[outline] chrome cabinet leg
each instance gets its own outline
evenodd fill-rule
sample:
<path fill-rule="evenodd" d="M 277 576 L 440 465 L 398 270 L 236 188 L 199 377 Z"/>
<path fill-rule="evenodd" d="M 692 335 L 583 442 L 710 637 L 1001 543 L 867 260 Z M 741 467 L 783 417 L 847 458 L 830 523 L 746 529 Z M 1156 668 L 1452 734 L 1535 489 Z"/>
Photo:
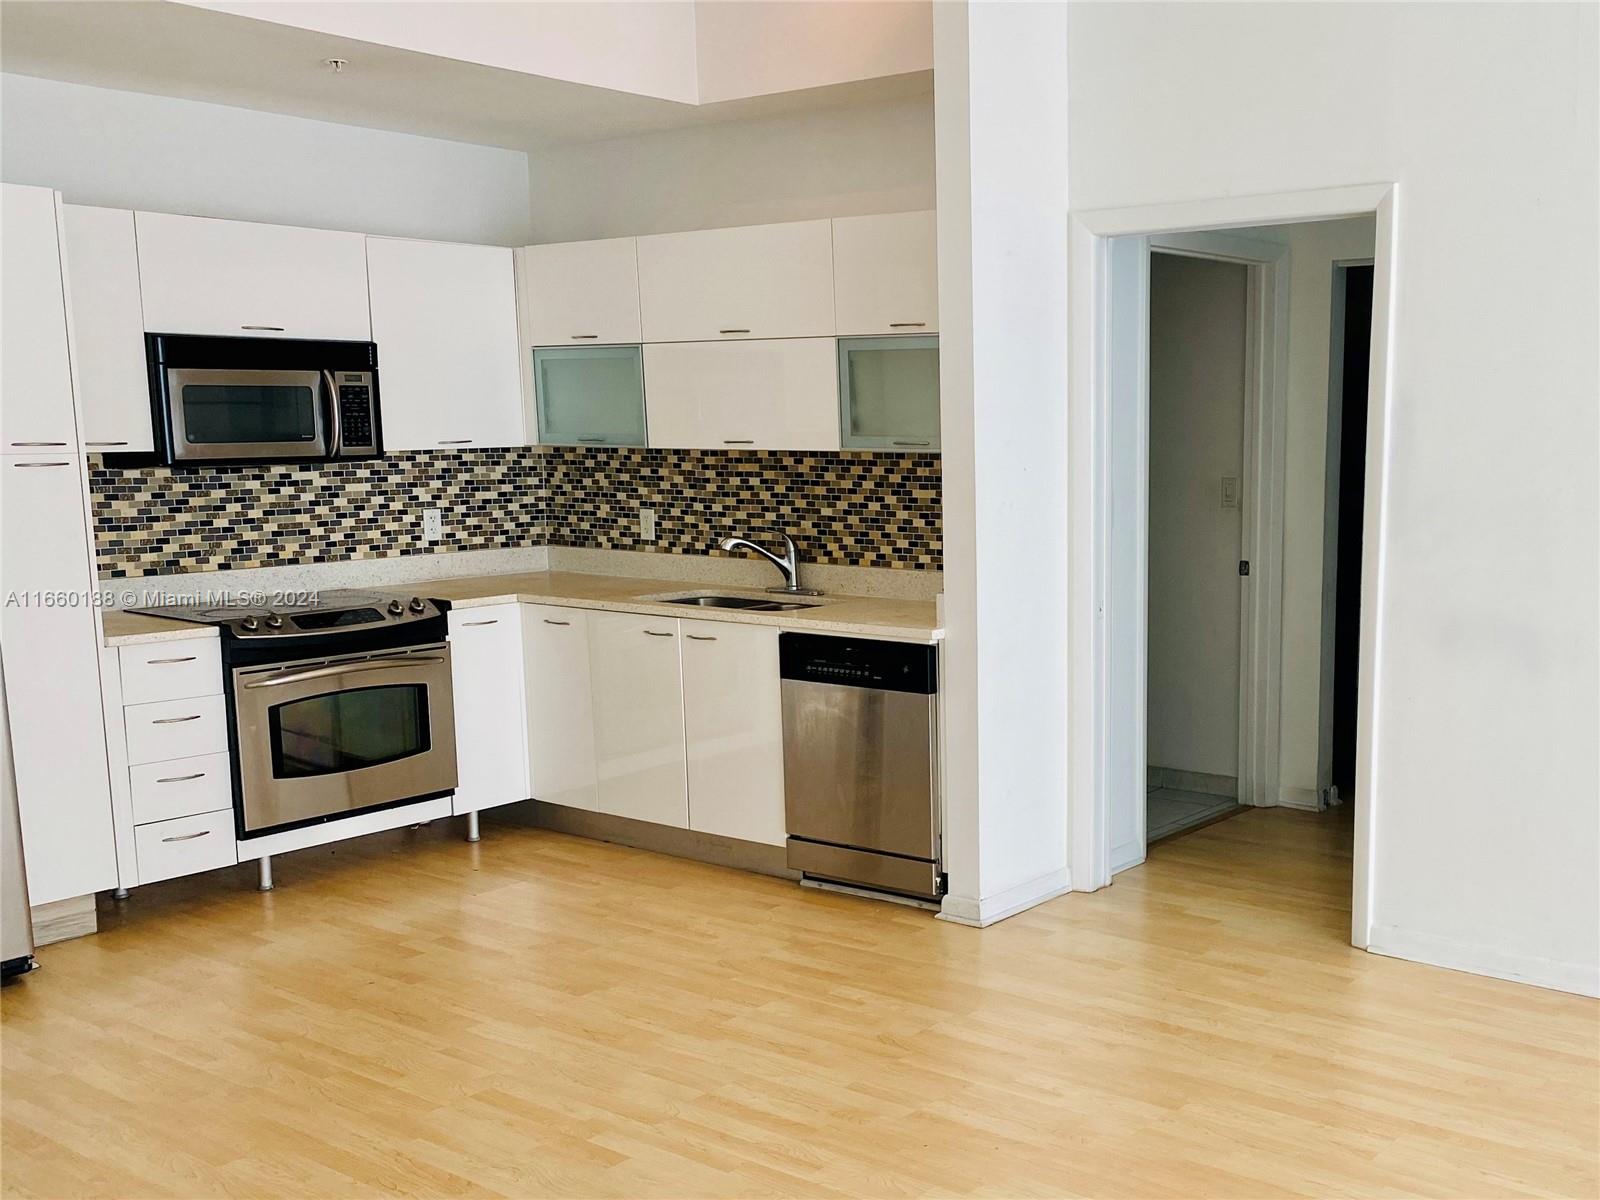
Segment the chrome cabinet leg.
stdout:
<path fill-rule="evenodd" d="M 115 900 L 122 901 L 129 898 L 129 891 L 127 888 L 118 886 L 113 892 L 113 897 Z"/>
<path fill-rule="evenodd" d="M 271 861 L 271 856 L 263 856 L 258 860 L 259 870 L 259 878 L 258 891 L 267 892 L 273 890 L 275 886 L 273 881 Z"/>
<path fill-rule="evenodd" d="M 467 833 L 466 840 L 470 843 L 477 843 L 480 839 L 479 814 L 476 810 L 467 814 Z"/>

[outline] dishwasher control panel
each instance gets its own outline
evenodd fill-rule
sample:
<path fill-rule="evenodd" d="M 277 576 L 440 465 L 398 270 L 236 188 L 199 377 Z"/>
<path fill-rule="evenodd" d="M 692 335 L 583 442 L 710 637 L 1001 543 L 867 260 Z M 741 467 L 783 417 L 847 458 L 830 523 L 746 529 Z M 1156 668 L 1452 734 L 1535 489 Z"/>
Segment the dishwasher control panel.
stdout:
<path fill-rule="evenodd" d="M 780 636 L 780 672 L 782 679 L 927 695 L 937 692 L 936 651 L 932 646 L 873 640 L 783 632 Z"/>

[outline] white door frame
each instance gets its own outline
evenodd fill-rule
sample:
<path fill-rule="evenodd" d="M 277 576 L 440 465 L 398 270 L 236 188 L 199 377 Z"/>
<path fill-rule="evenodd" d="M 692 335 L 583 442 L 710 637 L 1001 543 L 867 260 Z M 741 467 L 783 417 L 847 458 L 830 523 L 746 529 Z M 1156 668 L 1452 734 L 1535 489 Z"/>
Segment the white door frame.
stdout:
<path fill-rule="evenodd" d="M 1142 735 L 1127 729 L 1130 708 L 1112 704 L 1118 690 L 1113 674 L 1127 671 L 1126 659 L 1114 669 L 1109 648 L 1128 622 L 1145 620 L 1136 603 L 1112 607 L 1112 480 L 1108 456 L 1113 396 L 1125 397 L 1130 375 L 1143 383 L 1144 372 L 1126 358 L 1127 345 L 1111 345 L 1113 239 L 1308 221 L 1377 213 L 1361 608 L 1361 658 L 1358 694 L 1352 942 L 1360 948 L 1368 945 L 1371 904 L 1374 813 L 1377 805 L 1378 681 L 1381 664 L 1389 426 L 1391 417 L 1392 321 L 1395 283 L 1398 187 L 1390 182 L 1296 192 L 1072 213 L 1069 270 L 1069 711 L 1068 715 L 1070 856 L 1074 888 L 1090 891 L 1111 882 L 1111 753 Z M 1144 638 L 1138 636 L 1136 672 L 1144 673 Z"/>

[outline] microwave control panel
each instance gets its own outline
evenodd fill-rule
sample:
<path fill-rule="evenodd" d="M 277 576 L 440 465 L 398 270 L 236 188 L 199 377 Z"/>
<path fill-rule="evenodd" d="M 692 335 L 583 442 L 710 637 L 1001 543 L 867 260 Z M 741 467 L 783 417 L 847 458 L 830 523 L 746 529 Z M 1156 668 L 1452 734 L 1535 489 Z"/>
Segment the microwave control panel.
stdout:
<path fill-rule="evenodd" d="M 373 412 L 373 383 L 371 374 L 364 372 L 337 372 L 341 435 L 341 449 L 347 451 L 373 447 L 375 443 Z"/>

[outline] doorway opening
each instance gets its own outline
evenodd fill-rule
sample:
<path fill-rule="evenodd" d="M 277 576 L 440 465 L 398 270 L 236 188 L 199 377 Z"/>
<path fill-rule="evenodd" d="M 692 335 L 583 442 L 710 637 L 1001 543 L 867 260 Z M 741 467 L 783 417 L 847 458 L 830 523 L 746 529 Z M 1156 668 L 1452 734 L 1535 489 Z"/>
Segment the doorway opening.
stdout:
<path fill-rule="evenodd" d="M 1395 211 L 1392 185 L 1075 215 L 1074 311 L 1084 313 L 1071 410 L 1089 506 L 1071 544 L 1076 600 L 1072 613 L 1078 705 L 1069 736 L 1080 751 L 1070 803 L 1082 839 L 1074 838 L 1074 885 L 1091 890 L 1144 859 L 1149 843 L 1233 813 L 1253 828 L 1321 828 L 1319 845 L 1350 850 L 1352 942 L 1367 945 L 1376 717 L 1375 706 L 1387 399 L 1387 327 Z M 1344 800 L 1350 807 L 1325 819 L 1258 809 L 1323 811 Z"/>

